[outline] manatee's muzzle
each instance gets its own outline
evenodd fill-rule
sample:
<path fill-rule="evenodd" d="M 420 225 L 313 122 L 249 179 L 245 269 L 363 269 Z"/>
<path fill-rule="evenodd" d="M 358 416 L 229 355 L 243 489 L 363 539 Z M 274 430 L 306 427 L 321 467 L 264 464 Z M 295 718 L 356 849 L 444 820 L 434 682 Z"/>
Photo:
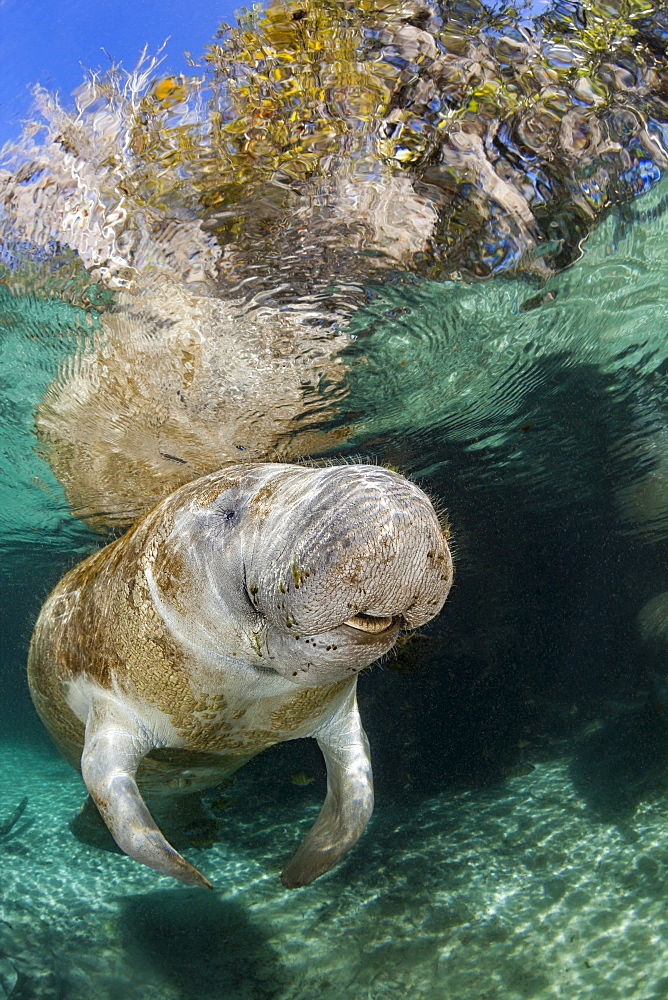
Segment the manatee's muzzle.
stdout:
<path fill-rule="evenodd" d="M 388 616 L 378 617 L 360 613 L 345 621 L 343 624 L 369 634 L 381 634 L 389 630 L 393 625 L 397 623 L 397 616 Z"/>
<path fill-rule="evenodd" d="M 271 511 L 265 515 L 245 571 L 249 587 L 253 591 L 255 607 L 281 630 L 313 637 L 344 625 L 370 636 L 392 630 L 398 622 L 411 628 L 424 624 L 440 611 L 452 583 L 452 561 L 447 542 L 430 500 L 419 488 L 398 474 L 373 466 L 341 466 L 322 469 L 292 469 L 277 474 L 273 489 Z"/>

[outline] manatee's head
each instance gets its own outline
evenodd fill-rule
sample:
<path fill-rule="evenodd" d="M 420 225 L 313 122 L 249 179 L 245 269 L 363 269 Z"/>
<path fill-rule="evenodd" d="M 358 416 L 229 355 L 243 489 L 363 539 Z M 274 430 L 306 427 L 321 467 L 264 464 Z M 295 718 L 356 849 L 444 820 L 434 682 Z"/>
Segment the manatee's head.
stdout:
<path fill-rule="evenodd" d="M 387 469 L 366 465 L 346 465 L 322 468 L 263 464 L 224 470 L 187 486 L 187 517 L 176 517 L 171 537 L 181 550 L 199 583 L 199 591 L 192 601 L 192 613 L 200 623 L 197 640 L 239 659 L 278 673 L 301 686 L 327 684 L 360 671 L 392 648 L 401 630 L 422 626 L 441 610 L 453 581 L 453 564 L 445 533 L 427 495 L 407 479 Z M 163 575 L 174 571 L 163 563 Z"/>

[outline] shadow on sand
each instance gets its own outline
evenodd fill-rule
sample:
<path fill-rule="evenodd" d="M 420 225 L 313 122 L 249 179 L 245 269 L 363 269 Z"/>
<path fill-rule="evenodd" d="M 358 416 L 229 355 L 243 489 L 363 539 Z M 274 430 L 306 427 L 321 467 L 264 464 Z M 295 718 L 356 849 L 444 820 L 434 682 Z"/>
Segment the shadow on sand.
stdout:
<path fill-rule="evenodd" d="M 262 927 L 250 921 L 243 907 L 202 890 L 175 888 L 121 899 L 121 924 L 128 961 L 145 980 L 174 987 L 183 1000 L 270 1000 L 286 989 L 288 977 Z"/>
<path fill-rule="evenodd" d="M 623 825 L 632 819 L 637 808 L 642 801 L 664 795 L 667 790 L 668 758 L 668 729 L 656 710 L 649 705 L 605 722 L 601 728 L 582 741 L 570 765 L 570 775 L 577 791 L 600 821 Z"/>

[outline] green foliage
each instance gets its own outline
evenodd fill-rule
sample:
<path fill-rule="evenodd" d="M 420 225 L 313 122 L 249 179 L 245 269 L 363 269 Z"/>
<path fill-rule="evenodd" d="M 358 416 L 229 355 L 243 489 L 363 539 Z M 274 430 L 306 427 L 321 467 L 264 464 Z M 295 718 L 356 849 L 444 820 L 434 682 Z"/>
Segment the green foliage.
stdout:
<path fill-rule="evenodd" d="M 76 114 L 68 115 L 52 99 L 44 108 L 51 139 L 78 157 L 94 161 L 97 178 L 105 174 L 122 211 L 140 217 L 139 229 L 157 231 L 165 218 L 201 218 L 220 245 L 234 248 L 288 225 L 300 205 L 319 199 L 317 185 L 334 176 L 364 176 L 387 188 L 389 177 L 408 174 L 413 184 L 430 184 L 439 218 L 429 253 L 449 268 L 497 223 L 499 212 L 508 220 L 508 238 L 528 246 L 528 217 L 549 229 L 552 213 L 568 202 L 567 239 L 576 247 L 603 209 L 633 193 L 633 164 L 645 156 L 663 168 L 668 159 L 646 132 L 647 119 L 668 120 L 668 61 L 660 46 L 647 44 L 647 28 L 658 9 L 646 0 L 557 0 L 534 22 L 524 21 L 521 3 L 490 7 L 477 0 L 443 0 L 435 12 L 409 0 L 278 0 L 242 11 L 235 26 L 222 25 L 191 76 L 160 76 L 154 61 L 125 76 L 119 70 L 91 79 L 79 94 Z M 471 272 L 483 275 L 498 266 L 493 249 L 487 262 Z M 98 122 L 109 122 L 101 136 Z"/>

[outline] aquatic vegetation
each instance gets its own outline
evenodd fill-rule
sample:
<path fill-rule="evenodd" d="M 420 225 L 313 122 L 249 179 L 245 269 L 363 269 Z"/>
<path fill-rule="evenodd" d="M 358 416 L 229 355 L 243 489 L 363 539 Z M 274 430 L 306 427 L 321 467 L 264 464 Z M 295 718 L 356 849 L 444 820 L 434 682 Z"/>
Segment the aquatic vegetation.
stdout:
<path fill-rule="evenodd" d="M 300 771 L 293 774 L 290 778 L 291 783 L 297 786 L 304 787 L 309 785 L 314 782 L 314 778 L 303 771 Z"/>

